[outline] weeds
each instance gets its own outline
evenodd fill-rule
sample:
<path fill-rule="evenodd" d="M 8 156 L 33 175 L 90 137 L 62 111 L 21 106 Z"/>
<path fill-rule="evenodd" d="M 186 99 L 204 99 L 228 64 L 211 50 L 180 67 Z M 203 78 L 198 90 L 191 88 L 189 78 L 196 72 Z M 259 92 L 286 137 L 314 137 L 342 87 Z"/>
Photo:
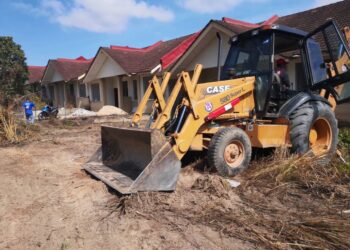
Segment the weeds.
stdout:
<path fill-rule="evenodd" d="M 344 129 L 340 129 L 339 134 L 339 146 L 343 148 L 345 150 L 350 151 L 350 128 L 342 128 Z"/>
<path fill-rule="evenodd" d="M 275 155 L 260 160 L 252 165 L 248 171 L 242 176 L 241 186 L 235 189 L 228 187 L 225 179 L 219 176 L 211 174 L 205 174 L 194 181 L 190 191 L 179 187 L 173 194 L 145 193 L 129 198 L 127 209 L 129 213 L 165 224 L 175 220 L 185 225 L 188 224 L 209 227 L 213 230 L 221 233 L 224 237 L 235 238 L 251 244 L 252 248 L 263 249 L 350 249 L 350 175 L 345 171 L 341 171 L 342 166 L 339 159 L 335 158 L 326 166 L 318 164 L 320 159 L 309 156 L 299 157 L 291 155 L 285 150 L 277 150 Z M 178 230 L 178 223 L 173 230 Z M 144 202 L 150 198 L 150 202 Z"/>
<path fill-rule="evenodd" d="M 239 195 L 243 202 L 241 218 L 254 218 L 254 223 L 245 225 L 256 233 L 248 239 L 259 244 L 263 243 L 266 247 L 280 249 L 289 248 L 312 249 L 350 249 L 350 225 L 350 217 L 341 213 L 350 208 L 350 178 L 348 165 L 344 165 L 336 158 L 326 165 L 322 165 L 317 157 L 300 157 L 292 156 L 285 159 L 268 159 L 253 167 L 245 176 L 247 180 L 243 187 L 239 187 Z"/>
<path fill-rule="evenodd" d="M 24 121 L 17 117 L 14 113 L 9 110 L 0 107 L 0 144 L 10 144 L 19 143 L 24 141 L 30 138 L 33 138 L 37 136 L 39 131 L 39 127 L 34 125 L 29 126 L 24 123 Z"/>
<path fill-rule="evenodd" d="M 0 135 L 7 141 L 11 143 L 14 143 L 19 141 L 19 139 L 17 131 L 17 126 L 14 115 L 6 110 L 4 109 L 0 109 Z"/>

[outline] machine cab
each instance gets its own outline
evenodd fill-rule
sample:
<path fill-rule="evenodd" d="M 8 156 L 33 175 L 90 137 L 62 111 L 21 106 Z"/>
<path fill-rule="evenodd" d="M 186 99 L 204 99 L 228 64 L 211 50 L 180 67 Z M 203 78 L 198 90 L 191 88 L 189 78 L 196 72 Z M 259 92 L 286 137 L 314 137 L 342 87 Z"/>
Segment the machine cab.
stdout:
<path fill-rule="evenodd" d="M 350 65 L 349 48 L 345 39 L 334 21 L 329 21 L 309 34 L 305 32 L 282 25 L 269 25 L 244 33 L 232 38 L 231 45 L 222 73 L 222 80 L 252 76 L 256 77 L 254 94 L 255 102 L 255 111 L 258 117 L 276 117 L 282 106 L 294 96 L 301 92 L 313 92 L 318 94 L 321 89 L 326 90 L 326 95 L 332 95 L 338 104 L 350 99 Z"/>
<path fill-rule="evenodd" d="M 335 21 L 330 20 L 309 34 L 303 39 L 302 46 L 303 55 L 306 66 L 305 68 L 307 76 L 311 89 L 315 90 L 324 89 L 326 92 L 326 98 L 331 93 L 337 104 L 342 103 L 350 100 L 350 52 L 348 42 L 339 29 Z"/>

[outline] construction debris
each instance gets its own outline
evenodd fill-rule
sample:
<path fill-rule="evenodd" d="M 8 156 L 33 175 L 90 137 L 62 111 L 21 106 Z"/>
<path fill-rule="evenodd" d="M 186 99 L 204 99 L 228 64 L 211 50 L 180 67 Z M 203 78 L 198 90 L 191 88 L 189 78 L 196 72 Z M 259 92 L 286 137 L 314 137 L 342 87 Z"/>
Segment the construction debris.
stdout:
<path fill-rule="evenodd" d="M 101 116 L 118 115 L 127 115 L 128 113 L 121 109 L 114 106 L 106 105 L 107 106 L 103 106 L 97 113 L 97 116 Z"/>
<path fill-rule="evenodd" d="M 238 188 L 236 187 L 240 186 L 241 183 L 238 181 L 230 179 L 227 179 L 227 181 L 232 188 Z"/>
<path fill-rule="evenodd" d="M 58 117 L 66 117 L 66 116 L 71 114 L 73 111 L 73 109 L 70 109 L 62 107 L 63 108 L 59 108 L 58 111 L 59 111 L 58 113 Z"/>
<path fill-rule="evenodd" d="M 71 115 L 73 117 L 79 117 L 92 116 L 96 116 L 96 112 L 87 110 L 86 109 L 78 108 L 76 109 L 75 109 Z"/>
<path fill-rule="evenodd" d="M 68 119 L 72 118 L 85 117 L 92 117 L 97 115 L 96 112 L 80 108 L 76 108 L 70 109 L 61 108 L 60 110 L 59 108 L 59 112 L 58 116 L 62 119 L 68 118 Z"/>

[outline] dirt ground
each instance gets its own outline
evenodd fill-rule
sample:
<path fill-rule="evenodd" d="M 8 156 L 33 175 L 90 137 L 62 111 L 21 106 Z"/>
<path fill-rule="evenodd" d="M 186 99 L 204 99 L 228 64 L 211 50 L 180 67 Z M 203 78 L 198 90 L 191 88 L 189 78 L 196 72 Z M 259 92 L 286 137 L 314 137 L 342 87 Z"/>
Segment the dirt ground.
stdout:
<path fill-rule="evenodd" d="M 234 244 L 239 248 L 243 248 L 247 245 L 239 240 L 228 237 L 221 237 L 220 233 L 205 226 L 195 226 L 185 220 L 179 221 L 175 217 L 151 219 L 141 213 L 122 215 L 118 212 L 118 205 L 121 198 L 111 190 L 110 192 L 103 183 L 92 178 L 81 170 L 82 166 L 99 146 L 100 134 L 98 125 L 85 125 L 69 129 L 53 127 L 49 129 L 41 128 L 43 134 L 39 140 L 19 146 L 0 148 L 0 174 L 1 178 L 0 187 L 0 249 L 148 249 L 168 248 L 172 249 L 209 248 L 229 248 Z"/>
<path fill-rule="evenodd" d="M 344 213 L 340 217 L 339 212 L 350 208 L 350 199 L 346 196 L 340 206 L 324 204 L 323 198 L 315 199 L 312 194 L 304 195 L 295 193 L 294 199 L 288 200 L 289 208 L 285 208 L 278 193 L 266 194 L 266 188 L 246 187 L 246 193 L 260 191 L 254 203 L 248 200 L 249 196 L 241 196 L 243 189 L 232 189 L 225 180 L 212 173 L 203 170 L 201 162 L 182 169 L 176 192 L 167 193 L 144 193 L 123 197 L 108 188 L 101 182 L 82 171 L 82 164 L 87 161 L 100 145 L 100 125 L 88 122 L 78 125 L 49 124 L 44 122 L 40 127 L 40 138 L 19 145 L 0 148 L 0 249 L 271 249 L 308 248 L 284 235 L 284 227 L 288 228 L 288 223 L 293 223 L 297 220 L 302 224 L 302 217 L 311 217 L 321 203 L 334 211 L 324 216 L 341 219 L 349 233 L 350 217 Z M 292 212 L 298 214 L 298 208 L 313 199 L 320 201 L 293 221 L 286 217 L 285 221 L 277 221 L 273 215 Z M 281 206 L 281 210 L 268 210 L 264 205 L 264 200 L 274 203 L 276 207 Z M 329 245 L 329 249 L 346 249 L 346 238 L 337 245 Z M 240 180 L 243 186 L 247 178 L 243 176 Z M 276 238 L 284 236 L 281 244 Z M 341 187 L 349 191 L 349 184 Z M 301 231 L 295 231 L 296 236 Z M 331 194 L 327 195 L 327 201 Z"/>

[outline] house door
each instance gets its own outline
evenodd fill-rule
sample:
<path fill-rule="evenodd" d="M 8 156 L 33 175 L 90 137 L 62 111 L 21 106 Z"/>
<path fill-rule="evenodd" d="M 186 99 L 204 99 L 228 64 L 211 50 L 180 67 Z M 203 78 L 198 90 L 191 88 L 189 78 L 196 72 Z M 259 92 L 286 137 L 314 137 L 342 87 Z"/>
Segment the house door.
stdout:
<path fill-rule="evenodd" d="M 114 94 L 115 106 L 118 107 L 119 107 L 119 103 L 118 92 L 118 88 L 114 88 Z"/>
<path fill-rule="evenodd" d="M 75 95 L 74 86 L 73 84 L 69 84 L 69 98 L 68 96 L 69 100 L 69 103 L 75 106 L 76 106 L 76 102 Z"/>

